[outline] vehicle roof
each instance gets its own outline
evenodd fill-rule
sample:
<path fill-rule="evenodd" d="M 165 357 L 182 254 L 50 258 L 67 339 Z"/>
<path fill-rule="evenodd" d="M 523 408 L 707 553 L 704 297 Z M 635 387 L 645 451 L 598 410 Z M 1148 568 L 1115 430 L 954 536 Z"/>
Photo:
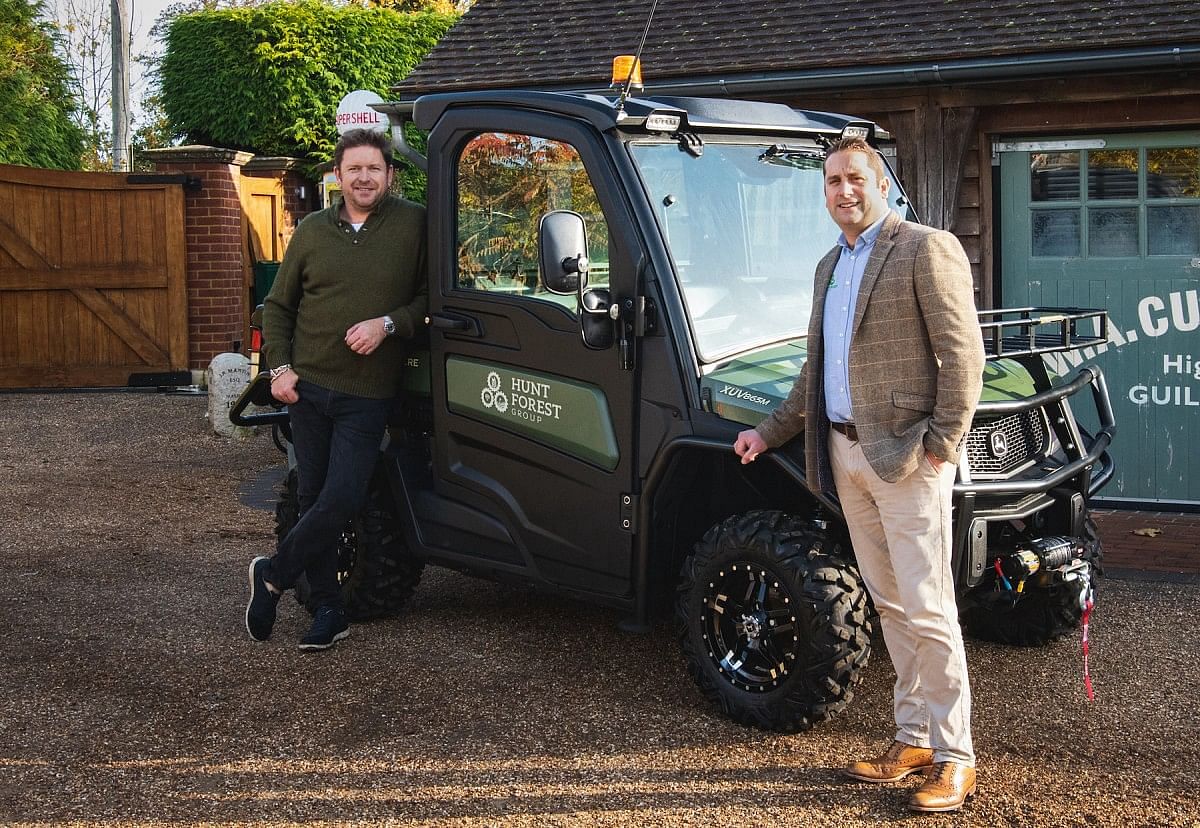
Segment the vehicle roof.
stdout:
<path fill-rule="evenodd" d="M 471 92 L 440 93 L 422 96 L 410 104 L 399 102 L 377 105 L 380 111 L 395 115 L 411 109 L 417 127 L 428 130 L 451 108 L 468 105 L 479 106 L 517 107 L 555 113 L 584 120 L 603 131 L 616 128 L 638 127 L 650 113 L 683 114 L 685 121 L 680 130 L 836 136 L 849 124 L 862 124 L 872 127 L 872 134 L 886 138 L 886 134 L 870 121 L 841 114 L 793 109 L 783 104 L 744 100 L 679 97 L 631 97 L 625 100 L 623 110 L 617 110 L 617 95 L 611 96 L 581 93 L 502 89 Z"/>

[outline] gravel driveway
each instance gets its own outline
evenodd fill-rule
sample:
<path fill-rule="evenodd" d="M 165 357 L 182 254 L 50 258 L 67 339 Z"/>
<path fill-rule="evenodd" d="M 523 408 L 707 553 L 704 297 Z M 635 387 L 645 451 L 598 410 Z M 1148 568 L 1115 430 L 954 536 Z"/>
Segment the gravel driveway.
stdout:
<path fill-rule="evenodd" d="M 429 568 L 409 612 L 395 620 L 357 627 L 333 652 L 306 655 L 294 648 L 308 621 L 289 599 L 270 643 L 253 644 L 243 629 L 246 561 L 272 543 L 272 515 L 238 501 L 255 477 L 280 461 L 267 435 L 240 443 L 206 434 L 203 397 L 126 393 L 0 396 L 0 611 L 4 646 L 0 696 L 0 824 L 411 823 L 446 825 L 1104 825 L 1200 825 L 1200 716 L 1197 712 L 1199 585 L 1125 580 L 1107 582 L 1093 627 L 1094 704 L 1083 696 L 1078 638 L 1033 651 L 968 642 L 981 790 L 959 816 L 911 817 L 902 808 L 916 780 L 882 787 L 841 781 L 837 767 L 889 740 L 891 669 L 881 642 L 850 710 L 806 735 L 780 736 L 748 730 L 716 717 L 689 683 L 666 621 L 644 637 L 621 634 L 610 612 Z"/>

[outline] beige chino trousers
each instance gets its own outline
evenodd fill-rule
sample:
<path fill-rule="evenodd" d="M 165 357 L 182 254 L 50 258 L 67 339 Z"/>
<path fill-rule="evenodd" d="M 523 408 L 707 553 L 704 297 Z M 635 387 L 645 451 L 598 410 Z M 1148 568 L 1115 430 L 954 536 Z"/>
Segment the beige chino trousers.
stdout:
<path fill-rule="evenodd" d="M 947 462 L 938 472 L 926 458 L 921 458 L 917 470 L 898 483 L 885 482 L 873 471 L 858 443 L 831 429 L 829 446 L 835 483 L 860 570 L 880 617 L 884 639 L 897 675 L 894 691 L 894 711 L 898 740 L 911 745 L 932 748 L 935 762 L 952 761 L 974 767 L 975 761 L 970 726 L 970 687 L 952 576 L 951 501 L 955 467 Z"/>

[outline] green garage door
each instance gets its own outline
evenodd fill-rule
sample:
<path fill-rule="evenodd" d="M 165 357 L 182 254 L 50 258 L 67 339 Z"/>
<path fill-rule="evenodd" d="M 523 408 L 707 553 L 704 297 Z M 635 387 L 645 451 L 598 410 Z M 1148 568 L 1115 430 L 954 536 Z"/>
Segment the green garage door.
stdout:
<path fill-rule="evenodd" d="M 1102 494 L 1109 499 L 1200 504 L 1200 140 L 1198 131 L 1003 142 L 997 145 L 1001 169 L 1001 301 L 1004 306 L 1055 305 L 1107 308 L 1110 313 L 1109 346 L 1056 360 L 1059 371 L 1072 371 L 1076 363 L 1093 360 L 1102 367 L 1109 382 L 1118 428 L 1113 450 L 1118 466 L 1117 477 Z M 1079 412 L 1083 421 L 1094 426 L 1095 416 Z"/>

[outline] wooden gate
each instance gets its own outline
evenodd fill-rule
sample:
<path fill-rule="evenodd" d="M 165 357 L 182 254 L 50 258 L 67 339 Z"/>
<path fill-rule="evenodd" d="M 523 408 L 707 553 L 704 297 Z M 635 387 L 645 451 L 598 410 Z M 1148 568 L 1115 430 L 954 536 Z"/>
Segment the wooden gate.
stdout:
<path fill-rule="evenodd" d="M 96 386 L 124 386 L 136 381 L 133 376 L 188 369 L 188 340 L 183 186 L 177 183 L 130 184 L 123 174 L 66 172 L 0 165 L 0 388 Z"/>

